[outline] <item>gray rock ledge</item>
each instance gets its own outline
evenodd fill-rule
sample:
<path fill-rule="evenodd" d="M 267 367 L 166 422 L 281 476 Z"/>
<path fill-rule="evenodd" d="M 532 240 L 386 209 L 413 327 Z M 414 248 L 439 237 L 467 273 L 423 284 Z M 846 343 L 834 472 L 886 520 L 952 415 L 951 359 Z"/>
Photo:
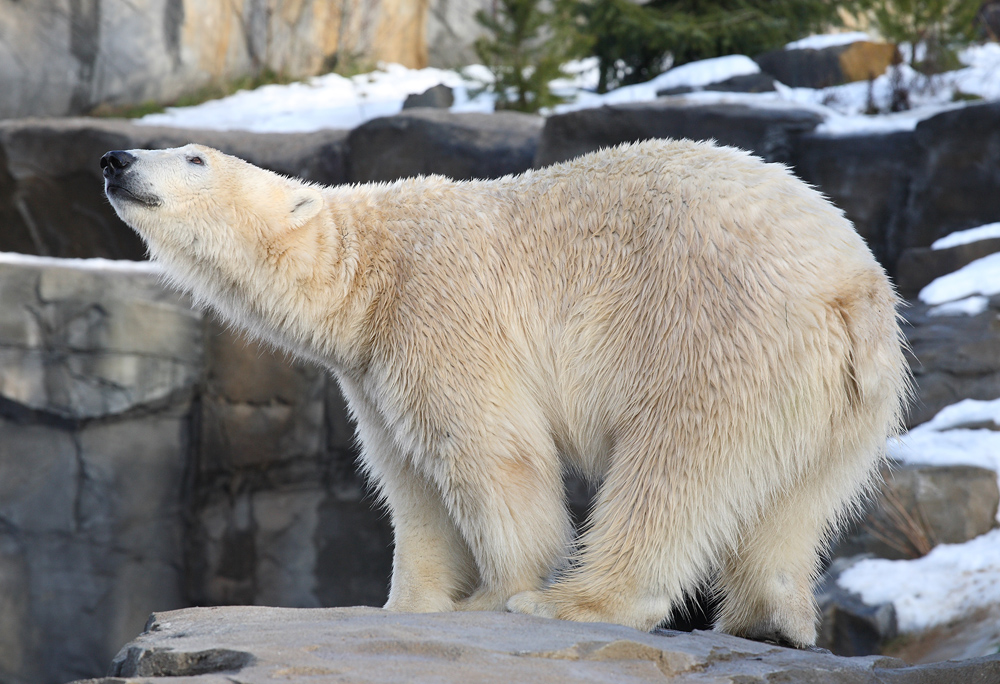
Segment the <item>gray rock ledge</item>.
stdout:
<path fill-rule="evenodd" d="M 911 667 L 900 660 L 878 656 L 847 658 L 816 652 L 799 651 L 710 632 L 661 632 L 649 634 L 616 625 L 575 623 L 500 613 L 398 614 L 372 608 L 297 609 L 256 607 L 192 608 L 152 615 L 144 633 L 120 650 L 106 679 L 86 680 L 92 684 L 156 684 L 168 680 L 174 684 L 271 683 L 275 681 L 307 681 L 313 684 L 340 682 L 579 682 L 751 683 L 756 682 L 891 683 L 1000 682 L 1000 656 Z"/>

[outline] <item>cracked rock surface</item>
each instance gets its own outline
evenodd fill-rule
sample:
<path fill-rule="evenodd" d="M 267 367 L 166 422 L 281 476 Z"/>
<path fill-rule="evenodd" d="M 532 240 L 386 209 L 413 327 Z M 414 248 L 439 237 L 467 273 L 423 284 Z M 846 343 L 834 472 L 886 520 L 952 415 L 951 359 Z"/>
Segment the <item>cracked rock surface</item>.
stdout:
<path fill-rule="evenodd" d="M 189 415 L 193 393 L 202 373 L 201 316 L 179 297 L 158 286 L 153 271 L 125 267 L 102 273 L 91 268 L 0 263 L 0 454 L 0 681 L 60 681 L 105 667 L 108 653 L 132 636 L 152 604 L 167 607 L 187 605 L 182 591 L 184 460 L 176 457 L 190 450 Z"/>
<path fill-rule="evenodd" d="M 883 683 L 992 682 L 1000 679 L 1000 656 L 911 668 L 901 660 L 878 656 L 846 658 L 818 652 L 800 651 L 710 632 L 660 632 L 649 634 L 616 625 L 567 622 L 503 613 L 398 614 L 372 608 L 295 609 L 256 607 L 190 608 L 152 615 L 145 632 L 118 652 L 107 678 L 89 681 L 93 684 L 154 684 L 164 682 L 264 684 L 276 681 L 306 681 L 316 684 L 339 682 L 613 682 L 740 683 L 766 682 Z"/>

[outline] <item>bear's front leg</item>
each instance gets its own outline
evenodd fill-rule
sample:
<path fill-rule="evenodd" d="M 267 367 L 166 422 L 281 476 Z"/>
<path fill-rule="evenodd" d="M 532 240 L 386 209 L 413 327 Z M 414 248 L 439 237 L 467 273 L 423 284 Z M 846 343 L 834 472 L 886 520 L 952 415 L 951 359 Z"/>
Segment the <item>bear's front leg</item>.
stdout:
<path fill-rule="evenodd" d="M 399 449 L 373 411 L 358 411 L 358 428 L 364 448 L 365 465 L 390 510 L 394 536 L 393 569 L 386 610 L 402 612 L 445 612 L 455 610 L 457 599 L 468 594 L 476 584 L 477 574 L 472 554 L 450 517 L 436 485 L 415 468 L 410 457 Z M 359 400 L 356 405 L 365 407 Z"/>
<path fill-rule="evenodd" d="M 457 598 L 468 594 L 476 582 L 477 574 L 472 554 L 448 515 L 447 510 L 435 486 L 426 480 L 410 466 L 404 464 L 399 473 L 399 478 L 385 494 L 390 506 L 394 536 L 393 569 L 389 597 L 384 607 L 388 610 L 406 612 L 445 612 L 455 610 Z"/>

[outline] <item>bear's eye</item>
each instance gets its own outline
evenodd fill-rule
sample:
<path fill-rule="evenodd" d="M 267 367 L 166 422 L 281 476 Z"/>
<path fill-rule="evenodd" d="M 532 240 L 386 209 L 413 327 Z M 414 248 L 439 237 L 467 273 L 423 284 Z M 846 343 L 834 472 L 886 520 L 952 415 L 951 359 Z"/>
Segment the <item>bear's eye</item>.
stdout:
<path fill-rule="evenodd" d="M 204 165 L 204 161 L 201 157 L 197 156 L 192 156 L 187 158 L 187 161 L 192 164 L 199 165 Z"/>

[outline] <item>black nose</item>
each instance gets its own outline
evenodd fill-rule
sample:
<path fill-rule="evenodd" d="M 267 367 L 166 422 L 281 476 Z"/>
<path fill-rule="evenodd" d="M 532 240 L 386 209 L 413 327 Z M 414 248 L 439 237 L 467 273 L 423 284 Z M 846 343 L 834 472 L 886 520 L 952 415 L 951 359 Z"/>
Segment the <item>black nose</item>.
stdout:
<path fill-rule="evenodd" d="M 116 150 L 105 153 L 101 159 L 101 166 L 105 178 L 114 177 L 119 175 L 131 164 L 137 159 L 126 151 Z"/>

